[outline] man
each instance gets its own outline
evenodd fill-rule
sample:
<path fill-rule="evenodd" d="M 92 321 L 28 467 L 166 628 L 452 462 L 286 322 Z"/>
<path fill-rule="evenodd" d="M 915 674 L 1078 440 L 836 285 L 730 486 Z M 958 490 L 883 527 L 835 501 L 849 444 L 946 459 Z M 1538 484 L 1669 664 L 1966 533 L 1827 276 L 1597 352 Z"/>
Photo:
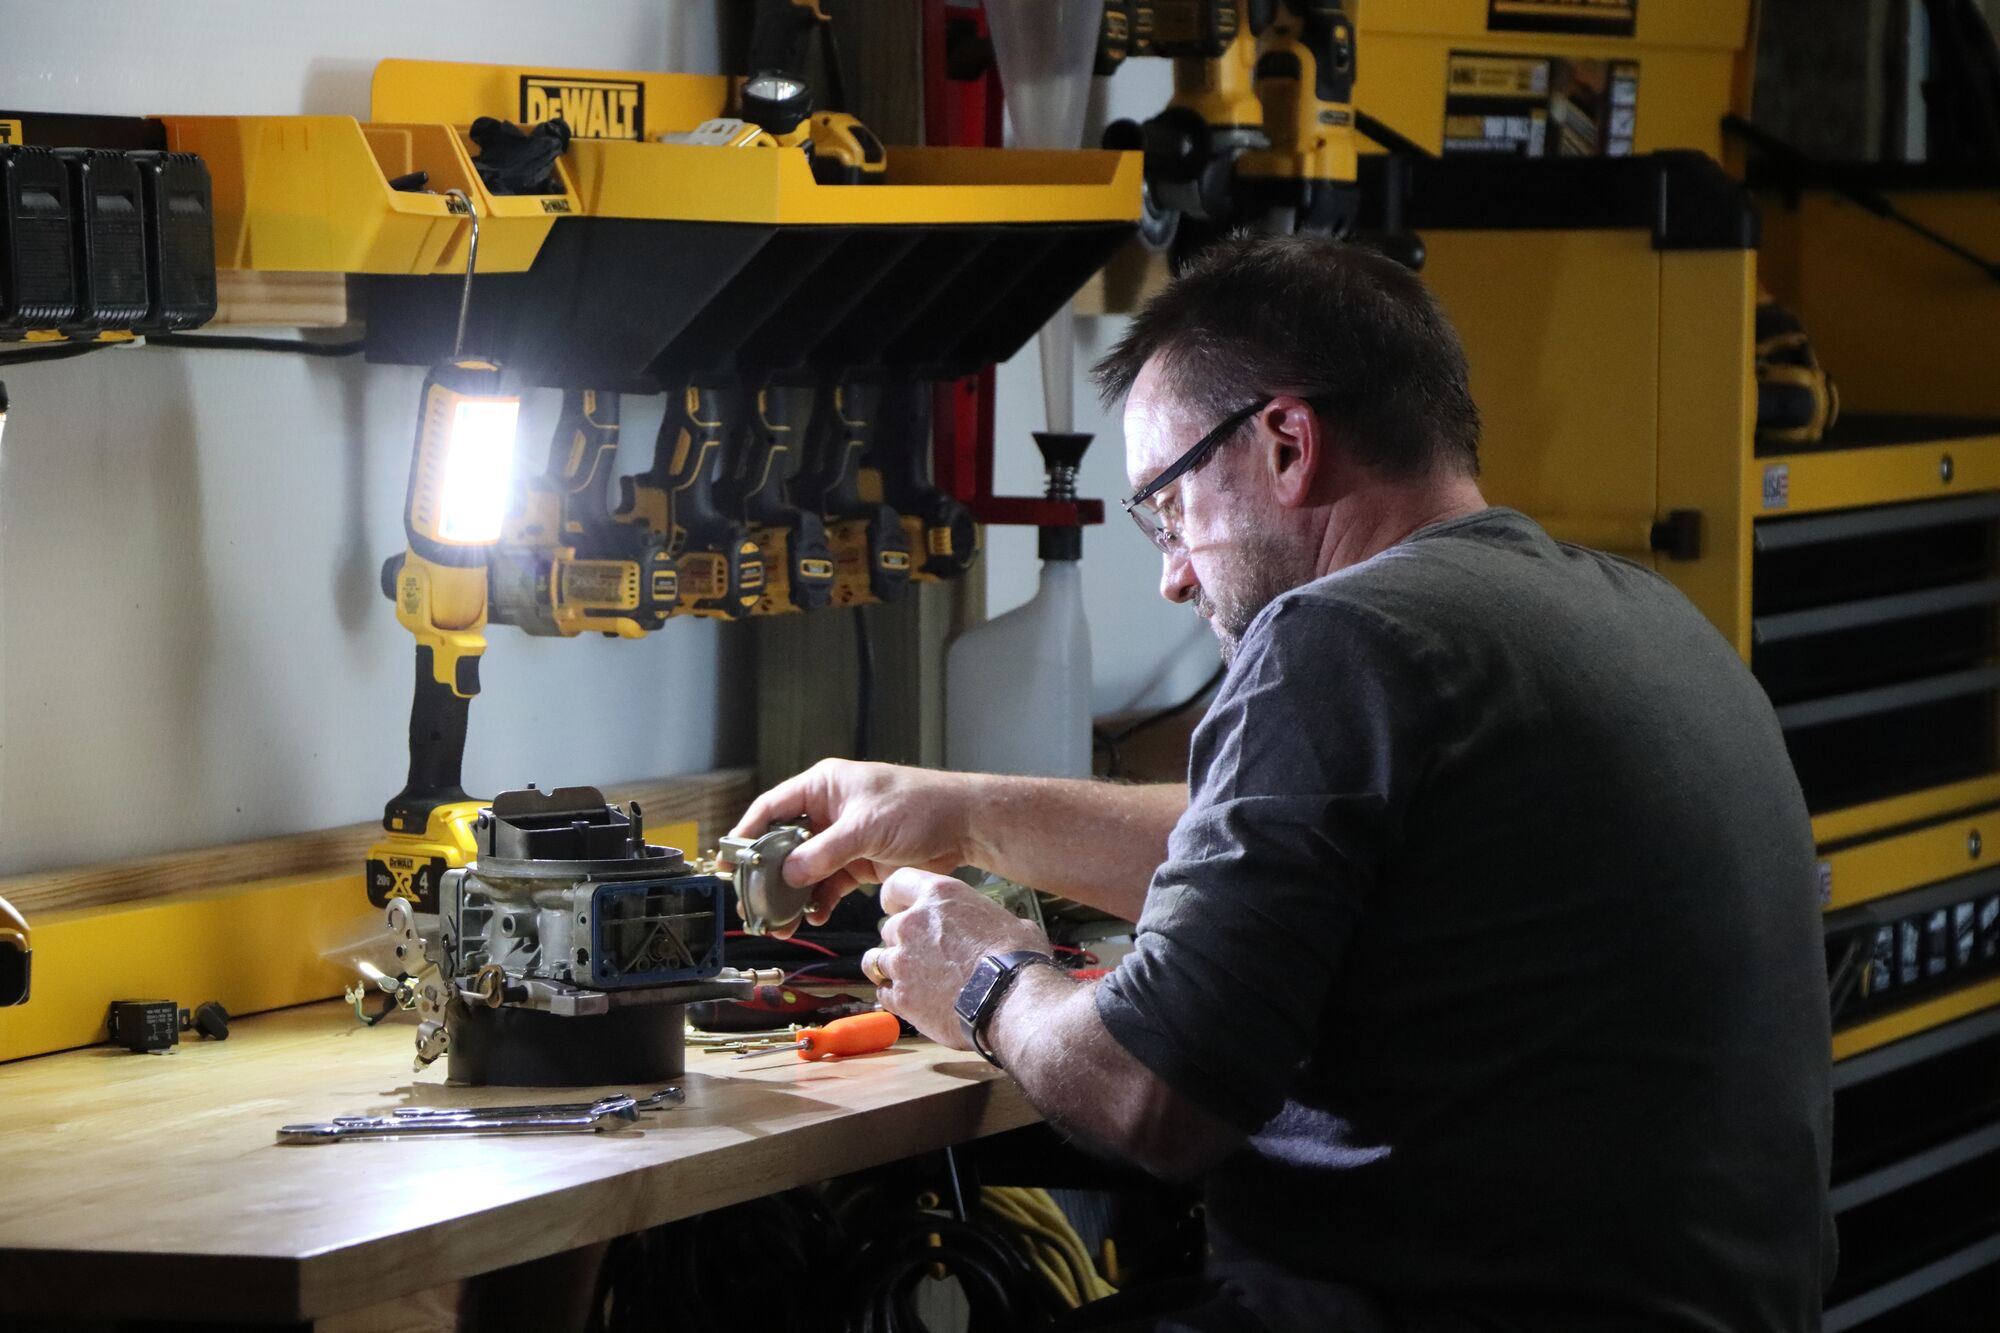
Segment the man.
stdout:
<path fill-rule="evenodd" d="M 882 942 L 864 961 L 886 1004 L 939 1042 L 982 1045 L 1059 1128 L 1169 1178 L 1206 1177 L 1212 1263 L 1197 1307 L 1128 1327 L 1389 1330 L 1812 1330 L 1827 1273 L 1828 1021 L 1809 822 L 1769 704 L 1731 647 L 1666 582 L 1628 562 L 1555 542 L 1519 513 L 1487 507 L 1476 484 L 1478 421 L 1457 336 L 1417 278 L 1370 252 L 1314 238 L 1244 238 L 1217 245 L 1147 307 L 1097 372 L 1108 396 L 1124 393 L 1130 510 L 1163 552 L 1162 594 L 1207 616 L 1233 665 L 1192 745 L 1189 789 L 1006 778 L 827 762 L 758 799 L 744 827 L 804 812 L 820 832 L 789 860 L 788 879 L 817 884 L 815 918 L 856 884 L 882 882 Z M 1136 951 L 1094 986 L 1048 966 L 980 961 L 1048 946 L 1041 933 L 940 872 L 968 862 L 1137 920 Z M 961 1033 L 961 990 L 977 1030 Z"/>

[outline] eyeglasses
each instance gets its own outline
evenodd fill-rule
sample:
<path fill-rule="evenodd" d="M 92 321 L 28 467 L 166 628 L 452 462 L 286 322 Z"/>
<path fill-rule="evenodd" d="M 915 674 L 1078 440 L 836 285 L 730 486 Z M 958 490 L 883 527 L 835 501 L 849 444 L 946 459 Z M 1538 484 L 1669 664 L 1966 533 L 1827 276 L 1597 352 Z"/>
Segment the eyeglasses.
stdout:
<path fill-rule="evenodd" d="M 1204 436 L 1177 460 L 1121 504 L 1148 540 L 1164 553 L 1170 554 L 1178 548 L 1181 538 L 1179 532 L 1170 526 L 1162 510 L 1151 502 L 1153 497 L 1198 465 L 1220 444 L 1266 405 L 1261 401 L 1245 407 L 1230 415 Z"/>

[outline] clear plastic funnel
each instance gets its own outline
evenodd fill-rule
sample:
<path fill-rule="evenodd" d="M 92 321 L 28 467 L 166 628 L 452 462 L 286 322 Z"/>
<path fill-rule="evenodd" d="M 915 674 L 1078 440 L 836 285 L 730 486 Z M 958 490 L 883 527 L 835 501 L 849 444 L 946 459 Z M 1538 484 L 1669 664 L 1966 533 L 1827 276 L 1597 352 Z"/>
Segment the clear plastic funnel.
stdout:
<path fill-rule="evenodd" d="M 1005 99 L 1005 109 L 1013 146 L 1025 148 L 1080 148 L 1097 43 L 1104 12 L 1103 0 L 984 0 Z"/>
<path fill-rule="evenodd" d="M 1103 0 L 984 0 L 1003 88 L 1010 145 L 1020 148 L 1071 149 L 1080 147 L 1086 118 L 1098 35 L 1103 19 Z M 1074 316 L 1067 303 L 1040 332 L 1038 340 L 1048 430 L 1065 433 L 1073 431 Z"/>

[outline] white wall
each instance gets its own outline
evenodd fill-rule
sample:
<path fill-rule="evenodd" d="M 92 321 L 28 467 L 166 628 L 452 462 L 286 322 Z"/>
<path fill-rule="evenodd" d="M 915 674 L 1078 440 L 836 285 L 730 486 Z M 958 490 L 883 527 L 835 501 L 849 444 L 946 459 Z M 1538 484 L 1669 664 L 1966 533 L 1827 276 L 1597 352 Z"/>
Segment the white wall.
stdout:
<path fill-rule="evenodd" d="M 114 349 L 58 364 L 0 369 L 13 403 L 0 453 L 0 874 L 373 819 L 403 780 L 413 647 L 376 584 L 380 561 L 403 546 L 399 517 L 422 371 L 254 353 Z M 64 112 L 366 113 L 368 77 L 377 58 L 399 56 L 574 66 L 716 71 L 715 0 L 343 0 L 339 3 L 0 0 L 0 106 Z M 742 759 L 748 742 L 721 714 L 740 633 L 679 619 L 645 642 L 533 640 L 505 626 L 493 629 L 465 765 L 468 788 L 636 779 Z M 524 407 L 521 453 L 538 464 L 559 404 L 553 391 L 533 391 Z M 628 465 L 643 466 L 662 412 L 659 399 L 626 399 Z"/>
<path fill-rule="evenodd" d="M 1094 709 L 1099 715 L 1178 702 L 1212 674 L 1218 659 L 1214 637 L 1188 607 L 1169 604 L 1159 597 L 1160 559 L 1124 515 L 1117 502 L 1129 493 L 1118 407 L 1102 412 L 1087 378 L 1089 367 L 1118 337 L 1128 321 L 1119 317 L 1079 318 L 1076 343 L 1075 427 L 1096 434 L 1080 472 L 1079 493 L 1106 501 L 1106 526 L 1085 531 L 1083 573 L 1094 660 Z M 1029 434 L 1045 424 L 1037 345 L 1033 341 L 997 374 L 995 487 L 1002 494 L 1041 494 L 1041 462 Z M 1171 92 L 1171 71 L 1164 60 L 1129 61 L 1111 80 L 1097 80 L 1087 141 L 1095 143 L 1104 121 L 1125 117 L 1144 119 L 1164 106 Z M 1033 528 L 989 528 L 985 567 L 990 615 L 998 615 L 1030 598 L 1039 573 Z"/>

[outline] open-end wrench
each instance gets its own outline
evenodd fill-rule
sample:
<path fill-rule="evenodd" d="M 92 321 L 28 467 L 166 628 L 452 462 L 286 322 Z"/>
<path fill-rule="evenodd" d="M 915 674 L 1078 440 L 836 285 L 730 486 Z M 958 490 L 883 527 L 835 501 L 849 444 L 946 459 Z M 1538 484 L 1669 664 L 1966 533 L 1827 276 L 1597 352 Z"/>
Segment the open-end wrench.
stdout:
<path fill-rule="evenodd" d="M 333 1122 L 287 1125 L 277 1131 L 278 1144 L 316 1144 L 360 1139 L 413 1136 L 595 1133 L 636 1122 L 638 1112 L 632 1099 L 620 1098 L 593 1105 L 580 1113 L 566 1115 L 417 1117 L 351 1117 Z"/>
<path fill-rule="evenodd" d="M 685 1092 L 677 1085 L 670 1085 L 644 1097 L 635 1097 L 629 1094 L 612 1096 L 592 1102 L 496 1107 L 405 1106 L 395 1108 L 388 1114 L 397 1118 L 416 1120 L 507 1117 L 516 1118 L 575 1115 L 618 1104 L 629 1104 L 639 1112 L 667 1109 L 685 1102 Z M 335 1123 L 373 1120 L 370 1116 L 335 1117 Z"/>

